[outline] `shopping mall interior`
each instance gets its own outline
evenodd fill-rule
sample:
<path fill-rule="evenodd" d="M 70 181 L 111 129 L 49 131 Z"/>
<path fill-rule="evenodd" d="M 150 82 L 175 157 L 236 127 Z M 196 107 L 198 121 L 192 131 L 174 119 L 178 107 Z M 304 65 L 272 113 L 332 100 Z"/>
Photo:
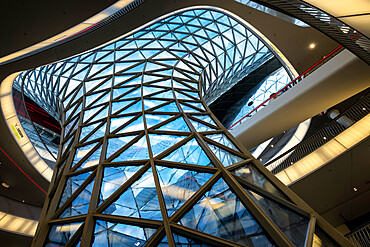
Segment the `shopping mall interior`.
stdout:
<path fill-rule="evenodd" d="M 1 2 L 0 97 L 0 246 L 259 246 L 370 246 L 370 115 L 370 5 L 369 1 L 265 0 L 121 0 L 93 1 L 79 0 L 58 2 L 36 1 Z"/>

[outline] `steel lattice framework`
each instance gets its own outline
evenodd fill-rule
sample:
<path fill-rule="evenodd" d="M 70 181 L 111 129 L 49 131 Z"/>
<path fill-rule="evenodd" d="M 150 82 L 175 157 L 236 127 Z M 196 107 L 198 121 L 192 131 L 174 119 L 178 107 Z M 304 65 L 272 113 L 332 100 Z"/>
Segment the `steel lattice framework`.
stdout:
<path fill-rule="evenodd" d="M 210 112 L 202 96 L 206 94 L 210 99 L 226 87 L 231 85 L 272 56 L 268 48 L 243 24 L 224 12 L 213 9 L 195 9 L 174 13 L 103 47 L 66 60 L 22 73 L 15 81 L 20 85 L 24 84 L 25 92 L 56 116 L 61 118 L 63 130 L 57 165 L 34 242 L 34 246 L 243 246 L 304 246 L 313 239 L 316 217 L 324 230 L 331 228 L 301 200 L 271 174 L 240 145 Z"/>

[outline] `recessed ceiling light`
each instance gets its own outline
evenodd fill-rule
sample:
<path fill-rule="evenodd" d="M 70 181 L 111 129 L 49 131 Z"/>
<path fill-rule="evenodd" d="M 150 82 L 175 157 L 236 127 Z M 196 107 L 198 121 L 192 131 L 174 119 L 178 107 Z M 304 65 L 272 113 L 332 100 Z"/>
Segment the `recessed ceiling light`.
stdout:
<path fill-rule="evenodd" d="M 326 140 L 327 139 L 324 135 L 323 139 Z"/>
<path fill-rule="evenodd" d="M 9 188 L 10 187 L 7 183 L 3 182 L 2 181 L 2 186 L 6 188 Z"/>
<path fill-rule="evenodd" d="M 262 158 L 260 158 L 260 161 L 262 161 Z"/>
<path fill-rule="evenodd" d="M 314 43 L 310 43 L 309 46 L 310 49 L 314 49 L 316 46 L 316 44 Z"/>
<path fill-rule="evenodd" d="M 272 145 L 271 143 L 271 147 L 274 147 L 273 143 Z"/>
<path fill-rule="evenodd" d="M 352 189 L 356 192 L 358 189 L 355 187 Z"/>

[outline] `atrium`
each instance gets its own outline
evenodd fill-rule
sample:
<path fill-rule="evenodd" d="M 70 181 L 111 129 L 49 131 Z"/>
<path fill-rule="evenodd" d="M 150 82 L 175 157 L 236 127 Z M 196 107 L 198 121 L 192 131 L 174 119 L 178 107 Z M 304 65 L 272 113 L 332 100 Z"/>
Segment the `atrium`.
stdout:
<path fill-rule="evenodd" d="M 24 42 L 4 43 L 4 47 L 11 47 L 0 54 L 1 85 L 0 90 L 2 117 L 0 124 L 3 137 L 0 143 L 1 172 L 0 237 L 7 246 L 302 246 L 359 246 L 370 239 L 362 234 L 369 228 L 368 192 L 370 172 L 368 167 L 369 103 L 369 31 L 362 22 L 346 18 L 369 15 L 356 12 L 340 16 L 338 10 L 301 1 L 214 1 L 188 2 L 140 0 L 93 4 L 80 13 L 82 0 L 67 6 L 55 6 L 55 12 L 66 8 L 71 18 L 59 26 L 45 23 L 46 36 L 38 35 L 39 26 L 22 23 L 32 33 Z M 346 176 L 347 169 L 351 177 L 340 185 L 339 179 Z M 49 17 L 40 15 L 39 20 L 44 22 Z M 14 29 L 8 36 L 17 37 Z"/>

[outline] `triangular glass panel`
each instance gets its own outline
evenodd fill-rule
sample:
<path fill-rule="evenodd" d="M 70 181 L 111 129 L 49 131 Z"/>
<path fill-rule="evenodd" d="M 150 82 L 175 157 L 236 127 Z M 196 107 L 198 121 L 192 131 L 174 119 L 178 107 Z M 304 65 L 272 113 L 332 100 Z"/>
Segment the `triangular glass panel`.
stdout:
<path fill-rule="evenodd" d="M 143 247 L 154 233 L 157 229 L 146 228 L 118 223 L 113 223 L 105 221 L 97 220 L 95 226 L 93 242 L 92 246 L 95 247 L 109 246 L 110 247 L 116 247 L 120 246 L 125 247 Z"/>
<path fill-rule="evenodd" d="M 48 238 L 47 243 L 44 247 L 64 246 L 65 246 L 82 224 L 82 222 L 73 222 L 75 223 L 57 224 L 52 225 Z"/>
<path fill-rule="evenodd" d="M 244 159 L 225 150 L 217 146 L 207 143 L 209 147 L 216 156 L 225 167 L 226 165 L 226 167 L 239 162 L 243 161 Z"/>
<path fill-rule="evenodd" d="M 222 178 L 212 186 L 212 187 L 193 207 L 180 221 L 179 224 L 203 232 L 248 246 L 273 246 L 266 236 L 266 234 L 257 222 L 237 197 L 229 188 Z"/>
<path fill-rule="evenodd" d="M 171 79 L 167 79 L 167 80 L 160 81 L 153 83 L 151 83 L 151 85 L 156 86 L 171 87 L 172 87 L 172 84 Z M 158 79 L 157 77 L 156 79 Z"/>
<path fill-rule="evenodd" d="M 67 179 L 65 187 L 59 203 L 59 207 L 64 204 L 67 200 L 81 185 L 91 174 L 93 172 L 86 172 L 88 173 L 83 173 L 76 176 L 72 176 Z"/>
<path fill-rule="evenodd" d="M 307 231 L 309 220 L 303 217 L 283 206 L 277 203 L 250 190 L 246 189 L 247 192 L 251 197 L 258 205 L 267 215 L 279 228 L 293 244 L 294 246 L 301 247 L 305 246 L 305 239 Z"/>
<path fill-rule="evenodd" d="M 142 112 L 142 104 L 141 100 L 139 101 L 126 109 L 122 112 L 122 113 L 126 114 L 138 112 Z"/>
<path fill-rule="evenodd" d="M 209 166 L 212 164 L 211 163 L 207 156 L 199 145 L 197 141 L 194 139 L 192 139 L 172 152 L 167 156 L 161 159 L 176 162 L 192 164 L 204 166 Z"/>
<path fill-rule="evenodd" d="M 132 87 L 125 87 L 123 88 L 114 88 L 113 91 L 113 99 L 116 99 L 125 94 L 134 88 Z M 138 98 L 140 96 L 139 94 Z"/>
<path fill-rule="evenodd" d="M 65 126 L 64 134 L 64 138 L 69 134 L 76 130 L 77 129 L 79 120 L 80 120 L 79 117 L 77 117 Z"/>
<path fill-rule="evenodd" d="M 85 107 L 90 107 L 91 103 L 92 103 L 100 97 L 105 94 L 107 96 L 103 97 L 105 96 L 101 97 L 106 100 L 107 101 L 108 101 L 110 96 L 110 92 L 109 91 L 107 92 L 103 92 L 90 95 L 86 96 L 85 101 Z M 100 100 L 94 104 L 97 104 L 95 105 L 100 104 Z"/>
<path fill-rule="evenodd" d="M 191 239 L 187 237 L 183 237 L 180 235 L 174 234 L 173 232 L 173 236 L 175 243 L 175 245 L 179 247 L 212 247 L 209 245 L 203 244 Z M 165 245 L 161 246 L 160 244 L 160 247 L 165 247 Z M 168 247 L 168 244 L 167 245 Z"/>
<path fill-rule="evenodd" d="M 131 132 L 135 131 L 144 130 L 144 127 L 143 118 L 141 115 L 139 118 L 135 120 L 131 123 L 129 124 L 125 127 L 117 132 L 116 134 Z"/>
<path fill-rule="evenodd" d="M 173 117 L 172 115 L 161 115 L 145 114 L 145 118 L 147 126 L 147 128 L 151 128 L 151 127 L 161 123 Z"/>
<path fill-rule="evenodd" d="M 104 172 L 104 176 L 102 182 L 100 196 L 99 205 L 103 202 L 109 197 L 120 187 L 138 171 L 142 166 L 123 166 L 119 167 L 105 167 Z"/>
<path fill-rule="evenodd" d="M 209 126 L 193 120 L 191 118 L 190 121 L 193 126 L 196 130 L 198 132 L 213 131 L 217 129 L 210 127 Z"/>
<path fill-rule="evenodd" d="M 123 136 L 125 137 L 113 138 L 108 139 L 107 149 L 107 153 L 106 157 L 108 158 L 114 153 L 124 146 L 136 137 L 137 136 Z"/>
<path fill-rule="evenodd" d="M 136 116 L 126 116 L 128 117 L 111 118 L 110 130 L 110 134 L 111 133 L 115 130 L 129 121 Z"/>
<path fill-rule="evenodd" d="M 96 142 L 85 146 L 84 146 L 77 148 L 76 151 L 75 156 L 73 160 L 73 163 L 72 168 L 75 165 L 90 152 L 100 143 Z"/>
<path fill-rule="evenodd" d="M 166 105 L 154 110 L 154 112 L 179 112 L 179 110 L 175 102 L 173 102 L 171 103 Z"/>
<path fill-rule="evenodd" d="M 155 55 L 160 51 L 156 49 L 157 50 L 141 50 L 141 52 L 146 59 L 148 59 L 154 56 Z"/>
<path fill-rule="evenodd" d="M 123 109 L 135 101 L 136 100 L 125 100 L 127 101 L 112 102 L 112 114 L 115 114 Z"/>
<path fill-rule="evenodd" d="M 187 137 L 185 136 L 173 135 L 153 134 L 149 134 L 149 138 L 151 146 L 151 148 L 153 156 L 154 157 L 163 152 L 177 143 Z"/>
<path fill-rule="evenodd" d="M 122 61 L 130 61 L 141 60 L 145 59 L 142 54 L 141 54 L 139 50 L 137 50 L 137 51 L 133 53 L 122 59 Z"/>
<path fill-rule="evenodd" d="M 153 176 L 152 170 L 151 168 L 143 174 L 140 179 L 136 181 L 115 201 L 102 213 L 107 214 L 118 215 L 122 216 L 142 218 L 156 220 L 162 220 L 162 216 L 161 213 L 155 184 Z"/>
<path fill-rule="evenodd" d="M 136 66 L 125 71 L 123 73 L 127 74 L 142 73 L 144 70 L 145 63 L 143 63 L 136 65 Z"/>
<path fill-rule="evenodd" d="M 239 150 L 231 141 L 227 136 L 221 133 L 219 134 L 206 135 L 207 138 L 211 139 L 216 142 L 228 147 L 237 151 L 239 151 Z"/>
<path fill-rule="evenodd" d="M 158 92 L 164 89 L 162 88 L 153 87 L 143 86 L 143 96 L 144 96 Z"/>
<path fill-rule="evenodd" d="M 114 162 L 127 161 L 134 160 L 144 160 L 149 159 L 148 144 L 147 146 L 146 136 L 143 136 L 143 137 L 134 143 L 124 151 L 116 158 L 111 161 Z"/>
<path fill-rule="evenodd" d="M 141 97 L 141 87 L 138 87 L 137 89 L 123 96 L 119 97 L 119 99 L 123 99 L 136 98 Z"/>
<path fill-rule="evenodd" d="M 176 91 L 175 90 L 176 97 L 177 99 L 188 100 L 195 100 L 183 94 Z"/>
<path fill-rule="evenodd" d="M 189 113 L 199 113 L 200 111 L 186 105 L 182 104 L 181 103 L 181 107 L 184 112 Z"/>
<path fill-rule="evenodd" d="M 93 166 L 98 165 L 100 160 L 101 152 L 101 147 L 100 147 L 94 152 L 84 161 L 82 163 L 76 170 L 79 170 L 87 168 Z"/>
<path fill-rule="evenodd" d="M 94 78 L 96 78 L 104 76 L 111 75 L 113 74 L 113 71 L 114 65 L 112 64 L 106 67 L 101 71 L 94 75 Z M 94 67 L 92 67 L 90 72 L 89 75 L 91 76 L 93 73 Z M 95 65 L 97 64 L 93 65 L 94 66 L 100 67 L 98 68 L 101 69 L 99 68 L 103 66 L 98 66 L 101 64 Z M 106 65 L 105 63 L 104 65 Z"/>
<path fill-rule="evenodd" d="M 115 73 L 121 72 L 128 69 L 133 66 L 139 64 L 136 62 L 116 62 L 115 65 Z"/>
<path fill-rule="evenodd" d="M 129 82 L 135 81 L 133 80 L 138 79 L 138 83 L 136 84 L 141 84 L 141 76 L 137 77 L 138 76 L 126 75 L 117 75 L 115 76 L 114 77 L 114 84 L 112 85 L 117 86 L 119 84 L 121 85 L 119 86 L 128 85 L 133 85 Z"/>
<path fill-rule="evenodd" d="M 185 170 L 176 168 L 171 168 L 159 166 L 156 166 L 157 171 L 161 188 L 165 202 L 168 216 L 171 217 L 173 213 L 177 211 L 182 205 L 212 177 L 212 174 L 205 173 L 201 173 L 194 171 Z"/>
<path fill-rule="evenodd" d="M 213 121 L 209 115 L 193 115 L 191 116 L 195 118 L 211 124 L 217 126 L 217 124 Z"/>
<path fill-rule="evenodd" d="M 86 81 L 84 82 L 85 86 L 85 91 L 86 93 L 90 91 L 93 88 L 97 86 L 105 80 L 105 78 L 101 79 L 93 80 Z"/>
<path fill-rule="evenodd" d="M 97 107 L 89 109 L 90 110 L 85 110 L 83 114 L 84 115 L 83 120 L 83 122 L 85 122 L 90 119 L 93 115 L 100 111 L 105 107 L 108 107 L 104 105 L 101 106 Z"/>
<path fill-rule="evenodd" d="M 83 190 L 81 193 L 77 195 L 77 196 L 67 208 L 58 218 L 65 218 L 80 215 L 87 214 L 89 207 L 91 197 L 94 185 L 94 183 L 95 179 L 93 179 Z"/>
<path fill-rule="evenodd" d="M 190 88 L 180 83 L 175 80 L 173 80 L 173 88 L 182 89 L 190 89 Z M 174 76 L 175 76 L 179 77 L 180 75 L 184 78 L 182 79 L 189 79 L 187 78 L 183 75 L 176 71 L 175 70 Z"/>
<path fill-rule="evenodd" d="M 144 110 L 148 110 L 148 109 L 156 107 L 169 101 L 164 100 L 160 100 L 148 99 L 144 99 Z"/>
<path fill-rule="evenodd" d="M 104 136 L 106 131 L 106 124 L 103 124 L 99 129 L 95 130 L 95 129 L 100 123 L 92 125 L 85 126 L 87 127 L 82 128 L 80 138 L 80 140 L 84 138 L 85 137 L 81 138 L 83 133 L 84 137 L 93 132 L 93 134 L 85 141 L 83 142 L 88 142 Z"/>
<path fill-rule="evenodd" d="M 186 123 L 182 117 L 180 117 L 176 119 L 175 120 L 168 123 L 158 128 L 157 129 L 157 130 L 170 131 L 175 131 L 190 132 L 190 130 Z"/>
<path fill-rule="evenodd" d="M 170 90 L 160 93 L 150 96 L 150 97 L 157 98 L 167 99 L 171 99 L 175 98 L 173 96 L 173 92 Z"/>
<path fill-rule="evenodd" d="M 232 172 L 241 177 L 249 182 L 258 186 L 273 194 L 274 194 L 282 198 L 287 199 L 287 197 L 279 190 L 251 163 L 242 166 L 234 170 L 235 171 Z"/>

